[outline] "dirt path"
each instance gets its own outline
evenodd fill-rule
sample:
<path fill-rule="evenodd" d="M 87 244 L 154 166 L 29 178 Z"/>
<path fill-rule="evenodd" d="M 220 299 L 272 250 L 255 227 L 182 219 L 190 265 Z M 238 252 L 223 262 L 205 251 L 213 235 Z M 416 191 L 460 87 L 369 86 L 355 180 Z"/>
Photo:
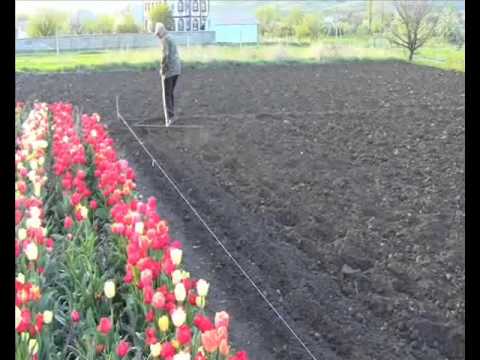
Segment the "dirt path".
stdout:
<path fill-rule="evenodd" d="M 204 129 L 135 129 L 221 239 L 320 359 L 459 359 L 464 357 L 464 75 L 400 64 L 353 64 L 343 65 L 245 67 L 222 70 L 190 70 L 180 79 L 178 91 L 178 124 L 203 124 Z M 212 309 L 227 309 L 234 316 L 233 341 L 238 347 L 248 349 L 254 359 L 309 359 L 304 352 L 183 203 L 123 126 L 114 121 L 114 95 L 120 95 L 122 114 L 133 122 L 161 115 L 159 90 L 155 72 L 113 73 L 36 76 L 17 75 L 17 98 L 24 100 L 38 98 L 44 101 L 66 100 L 82 106 L 85 112 L 97 112 L 104 116 L 118 145 L 137 170 L 143 195 L 155 195 L 162 201 L 162 215 L 170 221 L 175 235 L 187 245 L 186 260 L 194 273 L 212 280 Z"/>

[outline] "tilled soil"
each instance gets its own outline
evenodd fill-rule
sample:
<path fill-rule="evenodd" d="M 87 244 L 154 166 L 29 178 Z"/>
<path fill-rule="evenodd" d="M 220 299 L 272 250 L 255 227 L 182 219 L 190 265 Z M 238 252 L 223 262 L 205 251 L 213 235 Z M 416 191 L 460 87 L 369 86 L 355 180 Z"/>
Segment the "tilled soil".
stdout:
<path fill-rule="evenodd" d="M 246 66 L 204 70 L 187 69 L 180 79 L 177 87 L 178 125 L 202 125 L 202 128 L 133 128 L 226 247 L 318 359 L 464 359 L 464 243 L 465 190 L 464 181 L 464 75 L 405 64 L 373 64 Z M 215 310 L 226 309 L 233 315 L 232 339 L 235 346 L 249 350 L 252 359 L 309 359 L 308 355 L 169 184 L 125 127 L 115 119 L 115 96 L 119 95 L 121 112 L 129 123 L 160 124 L 161 107 L 160 86 L 155 71 L 43 75 L 16 74 L 17 100 L 68 101 L 80 106 L 84 112 L 98 112 L 107 122 L 119 148 L 136 169 L 144 196 L 156 195 L 162 204 L 161 214 L 171 222 L 174 234 L 186 244 L 186 261 L 194 273 L 212 280 L 211 308 Z"/>

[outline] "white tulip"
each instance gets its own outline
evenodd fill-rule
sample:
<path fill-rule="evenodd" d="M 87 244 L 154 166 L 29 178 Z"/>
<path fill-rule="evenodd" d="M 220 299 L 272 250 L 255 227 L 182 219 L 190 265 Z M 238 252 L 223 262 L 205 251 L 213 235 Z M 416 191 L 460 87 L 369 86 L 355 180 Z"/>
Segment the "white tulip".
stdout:
<path fill-rule="evenodd" d="M 83 205 L 80 209 L 80 213 L 82 217 L 83 218 L 87 218 L 88 214 L 88 209 L 85 207 Z"/>
<path fill-rule="evenodd" d="M 135 223 L 135 232 L 141 235 L 143 234 L 144 230 L 144 223 L 142 222 L 139 222 Z"/>
<path fill-rule="evenodd" d="M 31 339 L 29 340 L 28 349 L 30 354 L 36 354 L 38 351 L 38 343 L 36 339 Z"/>
<path fill-rule="evenodd" d="M 182 302 L 185 301 L 186 295 L 186 291 L 185 287 L 183 283 L 179 283 L 175 286 L 174 295 L 175 293 L 175 297 L 178 302 Z"/>
<path fill-rule="evenodd" d="M 15 328 L 17 328 L 21 322 L 21 311 L 16 305 L 15 307 Z"/>
<path fill-rule="evenodd" d="M 179 327 L 185 323 L 186 319 L 186 314 L 182 307 L 178 307 L 173 311 L 171 315 L 172 321 L 175 327 Z"/>
<path fill-rule="evenodd" d="M 41 212 L 39 208 L 37 207 L 31 207 L 29 213 L 30 213 L 30 217 L 35 218 L 41 217 L 40 216 Z"/>
<path fill-rule="evenodd" d="M 160 343 L 157 342 L 157 343 L 150 345 L 150 350 L 152 357 L 159 357 L 161 352 L 162 347 Z"/>
<path fill-rule="evenodd" d="M 196 287 L 198 295 L 203 297 L 207 296 L 209 288 L 209 283 L 206 281 L 202 279 L 201 279 L 197 281 Z"/>
<path fill-rule="evenodd" d="M 191 355 L 188 353 L 183 352 L 176 354 L 173 358 L 173 360 L 191 360 Z"/>
<path fill-rule="evenodd" d="M 39 218 L 28 218 L 26 221 L 26 226 L 29 228 L 40 228 L 41 226 L 41 222 Z"/>
<path fill-rule="evenodd" d="M 28 260 L 33 261 L 37 260 L 38 256 L 38 248 L 36 244 L 32 242 L 30 243 L 29 243 L 25 249 L 25 253 L 27 257 Z"/>
<path fill-rule="evenodd" d="M 173 248 L 172 248 L 170 252 L 172 262 L 174 263 L 172 264 L 179 265 L 181 262 L 183 253 L 181 249 Z"/>
<path fill-rule="evenodd" d="M 110 299 L 114 297 L 115 295 L 115 285 L 114 281 L 110 280 L 108 281 L 106 281 L 104 285 L 104 292 L 106 297 Z"/>
<path fill-rule="evenodd" d="M 25 240 L 27 236 L 27 232 L 25 228 L 20 228 L 18 231 L 18 239 L 21 241 Z"/>
<path fill-rule="evenodd" d="M 183 278 L 181 270 L 177 269 L 178 270 L 173 271 L 172 276 L 172 281 L 174 285 L 175 285 L 181 282 Z"/>
<path fill-rule="evenodd" d="M 25 277 L 23 273 L 19 273 L 16 278 L 17 281 L 23 284 L 25 283 Z"/>
<path fill-rule="evenodd" d="M 51 323 L 53 318 L 53 314 L 52 311 L 46 310 L 45 310 L 43 314 L 43 320 L 45 324 L 49 324 Z"/>

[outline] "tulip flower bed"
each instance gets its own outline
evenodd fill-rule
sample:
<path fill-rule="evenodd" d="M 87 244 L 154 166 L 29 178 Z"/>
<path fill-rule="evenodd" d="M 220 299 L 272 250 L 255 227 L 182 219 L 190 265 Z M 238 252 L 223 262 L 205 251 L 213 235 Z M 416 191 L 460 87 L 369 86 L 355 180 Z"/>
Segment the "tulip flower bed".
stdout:
<path fill-rule="evenodd" d="M 18 358 L 38 358 L 38 340 L 45 336 L 44 324 L 49 324 L 52 320 L 52 311 L 43 309 L 42 294 L 44 282 L 43 273 L 53 248 L 53 240 L 48 237 L 44 205 L 42 199 L 45 193 L 45 186 L 47 178 L 44 166 L 46 158 L 48 131 L 48 110 L 45 104 L 35 104 L 34 109 L 23 123 L 20 137 L 17 140 L 17 147 L 15 156 L 16 168 L 16 192 L 15 213 L 16 233 L 15 246 L 16 266 L 18 271 L 15 281 L 16 297 L 15 320 L 16 332 L 21 335 L 16 337 L 16 353 Z M 20 118 L 21 105 L 17 105 L 16 118 Z"/>
<path fill-rule="evenodd" d="M 16 351 L 17 359 L 40 359 L 47 358 L 70 359 L 102 359 L 141 358 L 175 360 L 196 360 L 209 359 L 244 360 L 248 358 L 246 352 L 234 352 L 229 343 L 229 315 L 225 311 L 217 312 L 213 321 L 205 314 L 209 284 L 205 279 L 193 279 L 182 265 L 182 244 L 170 237 L 168 224 L 158 215 L 156 199 L 152 197 L 143 203 L 135 190 L 135 173 L 127 162 L 118 158 L 113 142 L 97 115 L 77 117 L 71 104 L 58 103 L 50 105 L 35 103 L 26 118 L 23 104 L 16 104 L 17 145 L 16 154 Z"/>

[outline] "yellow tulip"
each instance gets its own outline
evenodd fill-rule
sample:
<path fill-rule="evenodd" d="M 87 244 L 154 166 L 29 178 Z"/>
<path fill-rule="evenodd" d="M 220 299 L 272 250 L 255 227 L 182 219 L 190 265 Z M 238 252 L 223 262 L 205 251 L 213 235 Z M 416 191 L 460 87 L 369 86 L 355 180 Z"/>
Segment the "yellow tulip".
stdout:
<path fill-rule="evenodd" d="M 169 328 L 169 317 L 166 315 L 162 315 L 158 320 L 158 325 L 161 332 L 167 332 Z"/>

